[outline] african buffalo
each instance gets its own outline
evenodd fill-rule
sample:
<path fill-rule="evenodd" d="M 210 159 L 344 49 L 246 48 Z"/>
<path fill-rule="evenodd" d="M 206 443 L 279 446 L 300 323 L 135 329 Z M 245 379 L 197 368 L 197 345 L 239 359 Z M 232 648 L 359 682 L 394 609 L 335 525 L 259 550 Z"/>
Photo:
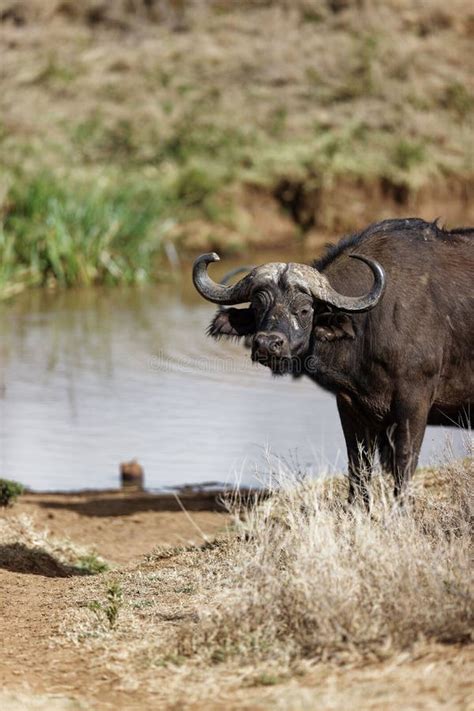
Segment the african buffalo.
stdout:
<path fill-rule="evenodd" d="M 376 450 L 383 468 L 393 473 L 395 495 L 399 497 L 415 469 L 426 425 L 470 425 L 470 407 L 474 399 L 474 229 L 443 230 L 436 224 L 413 218 L 380 222 L 339 242 L 311 266 L 293 263 L 269 263 L 255 268 L 232 287 L 213 282 L 207 274 L 207 266 L 220 258 L 214 253 L 200 256 L 194 263 L 193 278 L 196 289 L 207 300 L 222 305 L 209 327 L 210 336 L 246 337 L 251 340 L 252 359 L 271 368 L 275 374 L 305 375 L 336 395 L 349 461 L 349 502 L 359 497 L 369 506 L 368 484 Z M 249 302 L 248 308 L 221 308 Z"/>

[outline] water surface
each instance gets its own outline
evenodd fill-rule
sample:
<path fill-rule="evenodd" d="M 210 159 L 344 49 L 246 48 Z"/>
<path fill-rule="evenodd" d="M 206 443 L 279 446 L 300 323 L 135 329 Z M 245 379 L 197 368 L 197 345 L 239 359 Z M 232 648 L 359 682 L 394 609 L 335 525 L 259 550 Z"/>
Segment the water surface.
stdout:
<path fill-rule="evenodd" d="M 66 490 L 117 486 L 119 462 L 136 457 L 144 466 L 147 487 L 156 488 L 208 481 L 254 483 L 255 470 L 268 471 L 267 450 L 291 464 L 316 471 L 322 467 L 341 470 L 346 463 L 344 442 L 333 397 L 305 379 L 274 378 L 266 368 L 251 364 L 248 353 L 239 343 L 215 342 L 204 335 L 215 308 L 193 292 L 188 268 L 171 283 L 137 288 L 96 289 L 62 292 L 33 291 L 0 308 L 0 476 L 16 479 L 37 490 Z M 428 463 L 445 448 L 447 430 L 430 427 L 425 438 L 421 461 Z M 461 451 L 461 432 L 449 431 L 457 451 Z M 212 268 L 217 276 L 235 263 L 227 261 Z M 254 262 L 269 261 L 268 254 L 253 258 Z"/>

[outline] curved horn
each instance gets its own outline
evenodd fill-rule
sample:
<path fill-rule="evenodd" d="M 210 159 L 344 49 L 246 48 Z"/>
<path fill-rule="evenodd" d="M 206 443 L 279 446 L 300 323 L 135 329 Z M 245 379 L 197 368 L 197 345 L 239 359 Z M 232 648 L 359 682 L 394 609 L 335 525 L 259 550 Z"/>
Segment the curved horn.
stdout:
<path fill-rule="evenodd" d="M 384 269 L 378 262 L 366 256 L 355 254 L 350 254 L 351 258 L 360 260 L 369 266 L 374 276 L 374 283 L 371 290 L 366 295 L 358 297 L 353 297 L 345 296 L 339 293 L 331 287 L 326 278 L 322 284 L 321 279 L 322 274 L 316 272 L 317 278 L 309 278 L 308 285 L 313 295 L 317 298 L 330 304 L 343 311 L 350 312 L 363 312 L 372 309 L 379 301 L 383 293 L 386 281 Z"/>
<path fill-rule="evenodd" d="M 231 305 L 241 303 L 248 301 L 253 281 L 253 274 L 252 272 L 232 286 L 228 286 L 214 282 L 209 276 L 207 272 L 207 268 L 210 263 L 220 261 L 219 256 L 215 253 L 208 253 L 202 255 L 195 260 L 193 267 L 193 283 L 198 292 L 206 299 L 214 303 L 225 305 Z"/>

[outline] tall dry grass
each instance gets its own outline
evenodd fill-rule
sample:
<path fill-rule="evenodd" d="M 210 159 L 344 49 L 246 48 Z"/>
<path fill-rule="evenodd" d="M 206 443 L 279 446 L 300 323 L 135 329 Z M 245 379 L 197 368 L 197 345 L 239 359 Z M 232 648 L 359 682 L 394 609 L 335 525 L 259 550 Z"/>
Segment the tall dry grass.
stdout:
<path fill-rule="evenodd" d="M 178 653 L 217 662 L 235 657 L 247 662 L 274 659 L 289 662 L 306 658 L 321 660 L 383 658 L 423 640 L 451 643 L 469 641 L 474 619 L 473 577 L 469 559 L 472 554 L 472 530 L 474 461 L 470 458 L 438 471 L 429 488 L 415 482 L 415 504 L 401 508 L 395 505 L 382 478 L 377 482 L 371 517 L 359 508 L 346 512 L 340 493 L 340 483 L 290 482 L 265 502 L 256 504 L 243 518 L 235 516 L 236 535 L 216 558 L 210 560 L 204 574 L 204 585 L 215 591 L 200 610 L 198 622 L 179 631 Z"/>
<path fill-rule="evenodd" d="M 351 677 L 350 670 L 367 670 L 374 683 L 367 692 L 375 698 L 370 708 L 394 708 L 400 687 L 408 697 L 426 691 L 427 699 L 442 698 L 458 673 L 450 663 L 455 657 L 468 674 L 461 660 L 473 654 L 469 643 L 474 615 L 472 573 L 470 566 L 474 458 L 416 473 L 413 487 L 414 505 L 401 510 L 393 507 L 391 483 L 377 477 L 374 483 L 374 506 L 370 517 L 362 510 L 345 511 L 347 483 L 342 476 L 315 482 L 284 471 L 272 497 L 246 508 L 233 501 L 234 524 L 215 540 L 197 546 L 185 545 L 175 549 L 159 548 L 137 564 L 98 576 L 76 578 L 55 644 L 63 648 L 81 647 L 83 656 L 116 679 L 120 689 L 135 693 L 153 693 L 157 704 L 193 709 L 201 702 L 207 707 L 226 708 L 236 693 L 243 703 L 234 708 L 252 708 L 251 687 L 276 687 L 274 696 L 265 688 L 266 708 L 351 708 L 352 684 L 357 685 L 356 706 L 364 698 L 359 676 Z M 97 620 L 96 608 L 107 604 L 105 596 L 109 585 L 119 586 L 122 593 L 120 615 L 114 628 Z M 461 681 L 453 697 L 453 708 L 464 708 L 465 690 Z M 309 675 L 311 688 L 297 692 L 301 675 Z M 377 707 L 380 692 L 386 700 Z"/>

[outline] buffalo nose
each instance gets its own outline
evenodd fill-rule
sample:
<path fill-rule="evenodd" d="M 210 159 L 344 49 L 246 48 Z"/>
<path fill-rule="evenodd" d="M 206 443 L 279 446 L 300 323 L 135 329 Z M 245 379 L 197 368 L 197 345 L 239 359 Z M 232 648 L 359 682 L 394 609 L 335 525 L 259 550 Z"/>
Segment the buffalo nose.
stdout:
<path fill-rule="evenodd" d="M 255 337 L 255 348 L 259 355 L 264 356 L 281 356 L 286 340 L 282 334 L 276 333 L 257 333 Z"/>

